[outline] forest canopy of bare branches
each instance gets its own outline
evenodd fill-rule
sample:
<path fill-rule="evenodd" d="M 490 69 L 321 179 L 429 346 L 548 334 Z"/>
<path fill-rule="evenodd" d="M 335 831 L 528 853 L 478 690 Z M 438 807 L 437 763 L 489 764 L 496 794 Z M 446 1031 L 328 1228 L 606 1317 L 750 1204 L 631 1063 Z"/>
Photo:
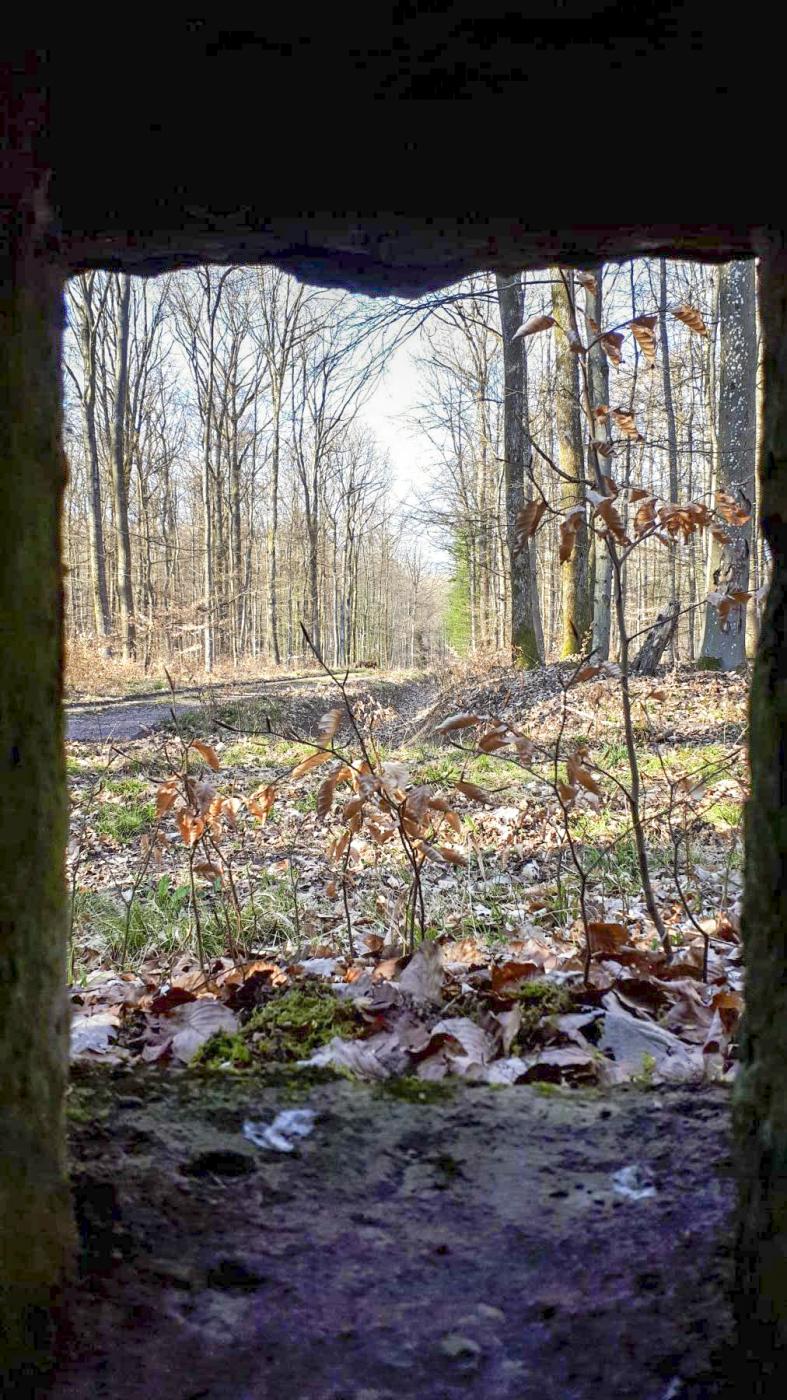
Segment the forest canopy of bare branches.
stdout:
<path fill-rule="evenodd" d="M 379 301 L 303 286 L 277 269 L 203 268 L 150 280 L 90 271 L 69 283 L 65 397 L 70 481 L 66 512 L 69 635 L 73 644 L 150 665 L 178 661 L 194 673 L 247 663 L 286 664 L 304 657 L 303 622 L 319 652 L 335 666 L 371 660 L 384 667 L 419 665 L 471 649 L 508 652 L 527 665 L 572 653 L 619 658 L 621 643 L 608 538 L 618 536 L 622 614 L 635 647 L 670 606 L 678 617 L 668 656 L 726 668 L 740 663 L 754 642 L 768 559 L 754 523 L 758 353 L 754 263 L 706 266 L 644 260 L 575 274 L 560 269 L 506 278 L 485 273 L 417 302 Z M 394 363 L 405 357 L 417 372 L 417 396 L 397 403 L 396 422 L 410 454 L 410 494 L 397 490 L 397 470 L 366 408 Z"/>

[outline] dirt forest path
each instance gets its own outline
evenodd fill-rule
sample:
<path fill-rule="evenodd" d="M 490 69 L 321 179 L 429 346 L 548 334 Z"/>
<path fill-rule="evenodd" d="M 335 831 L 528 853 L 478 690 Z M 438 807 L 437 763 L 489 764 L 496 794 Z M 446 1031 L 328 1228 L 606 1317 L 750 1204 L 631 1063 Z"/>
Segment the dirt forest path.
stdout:
<path fill-rule="evenodd" d="M 336 687 L 331 677 L 315 672 L 304 674 L 178 689 L 174 702 L 176 714 L 202 712 L 207 730 L 215 716 L 228 706 L 235 705 L 264 712 L 266 700 L 270 700 L 288 727 L 297 726 L 302 718 L 307 721 L 338 700 Z M 66 703 L 66 737 L 69 742 L 90 743 L 134 740 L 168 723 L 174 703 L 168 694 L 152 691 L 141 695 L 100 698 Z M 348 675 L 348 692 L 353 699 L 369 695 L 385 708 L 392 710 L 405 726 L 426 715 L 439 694 L 438 682 L 427 674 L 354 670 Z"/>
<path fill-rule="evenodd" d="M 384 1088 L 345 1082 L 256 1081 L 221 1075 L 97 1074 L 71 1091 L 72 1155 L 82 1246 L 81 1278 L 70 1301 L 71 1337 L 49 1400 L 130 1400 L 154 1395 L 157 1400 L 458 1400 L 463 1397 L 533 1400 L 693 1400 L 718 1394 L 706 1368 L 730 1332 L 729 1291 L 732 1184 L 729 1160 L 728 1093 L 724 1088 L 545 1092 L 526 1084 L 499 1092 L 483 1086 L 424 1086 L 424 1104 L 398 1097 Z M 307 1135 L 276 1143 L 265 1139 L 265 1128 L 295 1111 L 307 1118 Z"/>

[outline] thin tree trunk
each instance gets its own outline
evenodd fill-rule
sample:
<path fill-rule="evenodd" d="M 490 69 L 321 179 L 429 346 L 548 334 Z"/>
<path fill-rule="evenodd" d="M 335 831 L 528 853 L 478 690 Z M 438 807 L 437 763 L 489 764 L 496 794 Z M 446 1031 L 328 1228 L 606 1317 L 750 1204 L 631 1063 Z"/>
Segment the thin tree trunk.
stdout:
<path fill-rule="evenodd" d="M 211 381 L 208 398 L 208 406 L 205 427 L 205 443 L 202 467 L 201 486 L 203 525 L 203 565 L 202 580 L 203 598 L 201 606 L 204 614 L 203 629 L 203 662 L 205 671 L 208 675 L 213 671 L 214 657 L 213 619 L 212 614 L 214 587 L 213 548 L 213 523 L 211 493 L 210 487 L 211 483 L 210 446 L 212 387 Z"/>
<path fill-rule="evenodd" d="M 570 348 L 570 329 L 571 311 L 568 298 L 573 298 L 573 273 L 559 273 L 552 285 L 553 314 L 560 328 L 556 334 L 556 422 L 560 468 L 570 480 L 562 482 L 561 508 L 564 513 L 584 501 L 582 439 L 577 356 Z M 560 655 L 566 657 L 580 652 L 588 639 L 592 624 L 589 566 L 589 537 L 583 515 L 570 558 L 561 568 L 562 629 Z"/>
<path fill-rule="evenodd" d="M 238 425 L 235 419 L 232 430 L 230 476 L 230 500 L 231 590 L 232 596 L 230 607 L 232 622 L 232 642 L 234 663 L 238 664 L 242 644 L 244 584 L 242 574 L 241 533 L 240 476 L 240 466 L 238 444 Z"/>
<path fill-rule="evenodd" d="M 762 548 L 763 536 L 759 523 L 761 519 L 761 483 L 759 470 L 754 473 L 754 508 L 752 516 L 752 531 L 751 550 L 752 572 L 750 587 L 756 595 L 765 583 L 764 561 Z M 757 376 L 756 399 L 756 446 L 755 459 L 758 464 L 762 459 L 762 440 L 764 420 L 764 377 L 762 359 L 762 337 L 759 302 L 757 306 Z M 746 635 L 746 658 L 753 659 L 756 655 L 762 609 L 761 599 L 754 595 L 747 606 Z"/>
<path fill-rule="evenodd" d="M 593 660 L 597 662 L 609 659 L 611 625 L 612 561 L 606 546 L 594 538 L 593 545 L 594 564 L 593 571 L 593 623 L 592 638 Z M 607 358 L 600 343 L 596 342 L 588 353 L 588 375 L 592 407 L 609 406 L 609 371 Z M 585 317 L 601 328 L 603 315 L 603 266 L 593 271 L 595 285 L 588 282 L 585 286 Z M 603 426 L 595 429 L 597 434 L 603 432 L 608 442 L 611 438 L 610 419 L 606 418 Z"/>
<path fill-rule="evenodd" d="M 205 274 L 206 299 L 209 326 L 207 384 L 205 395 L 204 442 L 201 482 L 203 525 L 202 609 L 204 613 L 203 630 L 203 662 L 206 673 L 212 674 L 215 657 L 214 622 L 215 586 L 214 547 L 214 518 L 211 458 L 214 410 L 215 366 L 215 324 L 225 278 L 220 279 L 213 308 L 210 303 L 211 291 L 211 274 L 208 268 Z"/>
<path fill-rule="evenodd" d="M 688 615 L 688 658 L 692 663 L 695 659 L 695 630 L 697 591 L 697 539 L 693 534 L 688 541 L 688 571 L 689 591 L 688 604 L 691 610 Z M 688 427 L 688 453 L 689 465 L 688 500 L 694 500 L 694 465 L 693 448 L 694 436 L 693 421 L 694 405 L 692 392 L 692 415 Z"/>
<path fill-rule="evenodd" d="M 319 540 L 317 522 L 311 519 L 307 527 L 308 552 L 309 600 L 310 633 L 316 651 L 321 657 L 321 639 L 319 597 Z"/>
<path fill-rule="evenodd" d="M 540 660 L 533 615 L 533 580 L 531 574 L 529 548 L 518 543 L 517 519 L 526 499 L 525 475 L 532 462 L 528 425 L 528 406 L 524 341 L 513 339 L 523 320 L 524 300 L 521 276 L 505 277 L 498 274 L 496 280 L 503 344 L 504 382 L 504 405 L 503 409 L 506 509 L 506 534 L 509 568 L 511 619 L 511 651 L 516 663 L 525 667 L 537 666 Z"/>
<path fill-rule="evenodd" d="M 122 274 L 118 280 L 117 354 L 112 444 L 112 462 L 117 541 L 117 588 L 120 611 L 121 637 L 124 659 L 135 659 L 136 645 L 132 575 L 132 561 L 128 513 L 128 491 L 125 456 L 125 424 L 128 383 L 128 355 L 131 283 L 129 274 Z"/>
<path fill-rule="evenodd" d="M 491 512 L 489 496 L 489 437 L 487 429 L 485 397 L 487 387 L 486 383 L 477 390 L 476 407 L 476 416 L 479 445 L 476 472 L 476 488 L 479 507 L 478 553 L 479 625 L 481 646 L 487 647 L 490 642 L 492 611 L 492 583 Z"/>
<path fill-rule="evenodd" d="M 100 469 L 95 427 L 94 404 L 85 408 L 86 419 L 87 453 L 90 477 L 90 545 L 91 573 L 93 581 L 94 613 L 96 631 L 99 637 L 107 639 L 111 632 L 111 619 L 107 586 L 105 550 L 103 528 Z"/>
<path fill-rule="evenodd" d="M 672 383 L 667 325 L 667 263 L 665 258 L 660 258 L 660 336 L 663 398 L 667 427 L 670 502 L 676 503 L 678 499 L 678 459 L 676 423 L 672 389 Z M 668 552 L 669 566 L 669 599 L 671 605 L 677 599 L 676 571 L 676 550 L 673 546 Z M 677 660 L 677 632 L 673 632 L 670 642 L 672 659 Z"/>
<path fill-rule="evenodd" d="M 719 451 L 717 489 L 731 495 L 735 505 L 750 513 L 754 494 L 754 457 L 756 445 L 756 364 L 755 269 L 752 261 L 725 264 L 721 269 L 719 304 L 720 342 L 719 393 Z M 704 669 L 733 669 L 745 663 L 746 604 L 734 604 L 725 618 L 713 603 L 706 606 L 704 637 L 698 664 Z M 727 544 L 711 538 L 710 571 L 711 589 L 721 591 L 748 590 L 751 527 L 749 521 L 739 525 L 725 522 L 724 529 L 729 537 Z"/>
<path fill-rule="evenodd" d="M 545 642 L 541 612 L 541 603 L 538 582 L 536 544 L 535 539 L 531 538 L 528 542 L 527 550 L 533 625 L 535 635 L 536 651 L 542 662 L 546 660 Z"/>
<path fill-rule="evenodd" d="M 144 550 L 141 555 L 140 564 L 140 593 L 145 602 L 147 617 L 144 642 L 144 670 L 148 671 L 150 663 L 153 641 L 154 629 L 155 595 L 154 591 L 149 500 L 146 494 L 142 473 L 141 464 L 138 463 L 138 478 L 139 517 L 143 530 L 143 538 Z"/>
<path fill-rule="evenodd" d="M 281 659 L 278 631 L 279 626 L 278 609 L 278 568 L 277 545 L 280 460 L 280 435 L 281 393 L 280 386 L 274 382 L 272 389 L 274 424 L 271 457 L 271 514 L 268 538 L 269 580 L 269 627 L 274 662 L 279 665 Z"/>
<path fill-rule="evenodd" d="M 706 411 L 711 442 L 711 449 L 707 485 L 707 499 L 711 502 L 718 485 L 719 442 L 718 425 L 718 394 L 716 348 L 716 331 L 719 321 L 720 299 L 720 269 L 716 269 L 715 279 L 713 315 L 714 328 L 712 335 L 707 338 L 708 343 L 706 383 Z M 706 593 L 712 590 L 711 567 L 713 542 L 710 533 L 706 532 L 706 552 L 704 560 Z"/>
<path fill-rule="evenodd" d="M 80 293 L 79 312 L 80 320 L 79 335 L 83 367 L 83 387 L 81 400 L 85 430 L 85 443 L 90 485 L 89 537 L 94 611 L 96 631 L 99 637 L 107 638 L 111 632 L 111 617 L 108 598 L 101 490 L 100 464 L 96 425 L 96 328 L 94 318 L 93 296 L 95 274 L 83 274 L 79 281 Z"/>

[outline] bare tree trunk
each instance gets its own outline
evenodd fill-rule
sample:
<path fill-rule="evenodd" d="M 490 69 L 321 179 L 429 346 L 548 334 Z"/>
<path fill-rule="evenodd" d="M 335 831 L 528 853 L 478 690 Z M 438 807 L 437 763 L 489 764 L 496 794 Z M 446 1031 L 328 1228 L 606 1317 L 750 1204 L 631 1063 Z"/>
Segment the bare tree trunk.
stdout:
<path fill-rule="evenodd" d="M 232 623 L 232 647 L 234 664 L 237 665 L 240 659 L 241 639 L 243 624 L 243 567 L 241 545 L 240 466 L 238 444 L 238 429 L 237 418 L 234 418 L 232 426 L 230 473 L 230 549 L 231 559 L 230 582 L 231 593 L 230 612 Z"/>
<path fill-rule="evenodd" d="M 312 517 L 307 524 L 308 554 L 310 634 L 318 655 L 322 656 L 319 599 L 319 539 L 317 521 Z"/>
<path fill-rule="evenodd" d="M 528 429 L 528 408 L 524 341 L 513 339 L 523 320 L 524 299 L 521 275 L 506 278 L 498 274 L 496 279 L 503 343 L 504 387 L 504 442 L 506 509 L 506 535 L 508 551 L 511 607 L 511 649 L 515 663 L 527 667 L 538 665 L 540 660 L 533 617 L 533 583 L 530 566 L 530 550 L 526 547 L 517 549 L 517 519 L 526 499 L 525 474 L 532 461 Z"/>
<path fill-rule="evenodd" d="M 556 420 L 560 468 L 569 479 L 562 482 L 561 507 L 564 512 L 584 501 L 582 439 L 577 356 L 570 348 L 571 298 L 573 302 L 573 273 L 558 274 L 552 286 L 553 313 L 559 327 L 556 342 Z M 584 517 L 577 533 L 571 558 L 561 566 L 562 632 L 560 648 L 561 656 L 570 656 L 581 651 L 592 625 L 589 567 L 589 539 Z"/>
<path fill-rule="evenodd" d="M 90 538 L 91 572 L 93 581 L 94 613 L 97 634 L 106 640 L 111 632 L 111 618 L 107 586 L 101 492 L 100 469 L 96 439 L 94 413 L 92 408 L 90 414 L 91 422 L 87 425 L 88 443 L 88 457 L 90 476 Z"/>
<path fill-rule="evenodd" d="M 530 581 L 530 595 L 532 607 L 532 616 L 537 655 L 545 662 L 546 654 L 537 571 L 536 541 L 532 537 L 528 542 L 528 565 Z"/>
<path fill-rule="evenodd" d="M 735 262 L 721 268 L 719 306 L 720 338 L 719 401 L 719 452 L 717 489 L 731 495 L 736 506 L 751 512 L 754 489 L 754 458 L 756 443 L 756 364 L 755 271 L 753 262 Z M 717 607 L 707 604 L 699 666 L 704 669 L 733 669 L 745 663 L 746 605 L 735 604 L 724 618 Z M 712 589 L 719 591 L 748 589 L 751 528 L 749 521 L 740 525 L 724 522 L 729 541 L 725 544 L 711 538 L 710 573 Z"/>
<path fill-rule="evenodd" d="M 667 323 L 667 263 L 665 258 L 660 258 L 660 335 L 663 395 L 667 426 L 669 481 L 670 500 L 675 503 L 678 499 L 678 460 L 676 424 L 673 397 Z M 677 597 L 676 576 L 676 550 L 672 548 L 668 551 L 670 587 L 669 596 L 670 604 L 674 603 Z M 674 629 L 669 642 L 673 660 L 677 660 L 677 634 Z"/>
<path fill-rule="evenodd" d="M 486 381 L 476 387 L 476 418 L 478 438 L 478 456 L 476 466 L 476 488 L 479 511 L 477 556 L 478 560 L 479 625 L 481 646 L 486 647 L 490 644 L 492 620 L 492 582 L 493 552 L 491 534 L 492 514 L 489 485 L 489 439 L 485 399 L 488 387 Z"/>
<path fill-rule="evenodd" d="M 259 302 L 263 324 L 260 330 L 260 346 L 268 370 L 272 408 L 271 481 L 271 514 L 267 541 L 269 569 L 268 573 L 269 595 L 268 606 L 270 639 L 275 663 L 280 663 L 277 535 L 280 481 L 280 465 L 283 394 L 288 369 L 298 336 L 300 318 L 309 298 L 303 287 L 293 288 L 286 275 L 278 270 L 263 269 L 259 277 Z"/>
<path fill-rule="evenodd" d="M 716 349 L 716 328 L 719 322 L 720 300 L 720 284 L 721 268 L 715 274 L 713 315 L 714 329 L 713 334 L 708 337 L 706 388 L 706 410 L 711 442 L 711 454 L 707 484 L 708 500 L 712 503 L 713 494 L 718 487 L 719 455 L 718 411 L 718 383 Z M 710 532 L 706 532 L 705 575 L 706 593 L 712 589 L 712 572 L 711 567 L 713 542 Z"/>
<path fill-rule="evenodd" d="M 132 573 L 132 561 L 128 514 L 128 491 L 125 456 L 125 417 L 127 408 L 129 321 L 131 283 L 129 274 L 122 274 L 118 280 L 117 352 L 112 447 L 112 467 L 117 539 L 117 585 L 120 610 L 121 636 L 124 659 L 135 659 L 136 646 Z"/>
<path fill-rule="evenodd" d="M 763 538 L 760 523 L 762 514 L 761 507 L 761 487 L 760 472 L 756 470 L 754 476 L 754 508 L 752 516 L 751 556 L 752 570 L 750 588 L 757 594 L 765 582 L 764 560 L 762 548 Z M 758 464 L 762 459 L 762 440 L 764 420 L 764 376 L 762 358 L 762 335 L 760 309 L 758 300 L 756 323 L 757 345 L 756 422 L 756 443 L 755 460 Z M 762 610 L 761 600 L 754 596 L 750 599 L 747 610 L 745 650 L 747 658 L 752 659 L 756 656 Z"/>
<path fill-rule="evenodd" d="M 277 545 L 280 463 L 280 432 L 281 394 L 279 385 L 273 385 L 272 389 L 274 422 L 271 455 L 271 511 L 268 538 L 269 580 L 269 626 L 274 662 L 279 665 L 281 658 L 278 630 L 278 568 Z"/>
<path fill-rule="evenodd" d="M 214 595 L 211 599 L 210 609 L 213 621 L 214 659 L 224 653 L 226 637 L 227 595 L 228 574 L 226 555 L 226 537 L 224 503 L 222 489 L 222 441 L 224 426 L 226 402 L 220 402 L 214 438 L 215 445 L 212 478 L 214 561 Z"/>
<path fill-rule="evenodd" d="M 139 586 L 147 615 L 145 630 L 143 656 L 145 673 L 149 670 L 153 639 L 153 628 L 155 608 L 155 596 L 153 580 L 153 565 L 151 543 L 151 528 L 149 502 L 145 489 L 145 485 L 140 463 L 137 478 L 138 484 L 139 516 L 143 537 L 141 543 L 145 546 L 140 555 Z"/>
<path fill-rule="evenodd" d="M 203 567 L 202 582 L 203 594 L 202 607 L 204 611 L 203 634 L 203 661 L 205 672 L 209 674 L 213 671 L 214 657 L 214 642 L 212 608 L 214 591 L 213 544 L 213 519 L 211 495 L 211 443 L 210 439 L 212 418 L 212 368 L 210 374 L 211 382 L 208 397 L 207 417 L 205 424 L 205 440 L 202 465 L 201 488 L 203 523 Z"/>
<path fill-rule="evenodd" d="M 78 294 L 72 295 L 71 304 L 75 306 L 79 324 L 78 332 L 82 359 L 82 376 L 81 402 L 85 431 L 85 444 L 90 486 L 89 538 L 94 611 L 96 631 L 99 637 L 107 638 L 111 632 L 111 620 L 107 584 L 99 456 L 96 425 L 96 323 L 97 315 L 94 304 L 95 273 L 86 273 L 77 280 Z"/>
<path fill-rule="evenodd" d="M 593 625 L 592 636 L 593 660 L 597 662 L 609 659 L 611 625 L 612 563 L 609 552 L 604 545 L 594 539 L 593 598 Z M 588 355 L 588 376 L 592 407 L 609 406 L 609 371 L 607 358 L 599 341 L 593 345 Z M 589 282 L 585 286 L 585 317 L 601 328 L 603 315 L 603 266 L 593 272 L 594 284 Z M 608 442 L 611 438 L 610 419 L 606 418 L 603 429 Z M 598 427 L 594 430 L 598 433 L 603 430 Z"/>
<path fill-rule="evenodd" d="M 695 659 L 695 630 L 697 591 L 697 569 L 696 565 L 697 551 L 697 538 L 693 534 L 688 541 L 688 574 L 689 590 L 688 605 L 690 609 L 688 616 L 688 658 L 692 663 Z M 693 468 L 694 464 L 693 449 L 693 419 L 694 405 L 692 396 L 692 416 L 689 422 L 688 431 L 689 476 L 687 490 L 689 500 L 693 500 L 695 488 Z"/>

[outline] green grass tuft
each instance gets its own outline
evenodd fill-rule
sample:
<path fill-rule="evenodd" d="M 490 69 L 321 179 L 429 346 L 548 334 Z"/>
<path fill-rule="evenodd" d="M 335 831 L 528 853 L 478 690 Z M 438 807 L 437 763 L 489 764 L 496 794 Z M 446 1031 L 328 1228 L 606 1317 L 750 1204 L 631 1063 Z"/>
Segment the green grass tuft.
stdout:
<path fill-rule="evenodd" d="M 99 833 L 121 843 L 129 841 L 139 836 L 155 819 L 155 806 L 153 802 L 138 802 L 123 805 L 105 804 L 100 807 L 96 817 L 96 828 Z"/>

